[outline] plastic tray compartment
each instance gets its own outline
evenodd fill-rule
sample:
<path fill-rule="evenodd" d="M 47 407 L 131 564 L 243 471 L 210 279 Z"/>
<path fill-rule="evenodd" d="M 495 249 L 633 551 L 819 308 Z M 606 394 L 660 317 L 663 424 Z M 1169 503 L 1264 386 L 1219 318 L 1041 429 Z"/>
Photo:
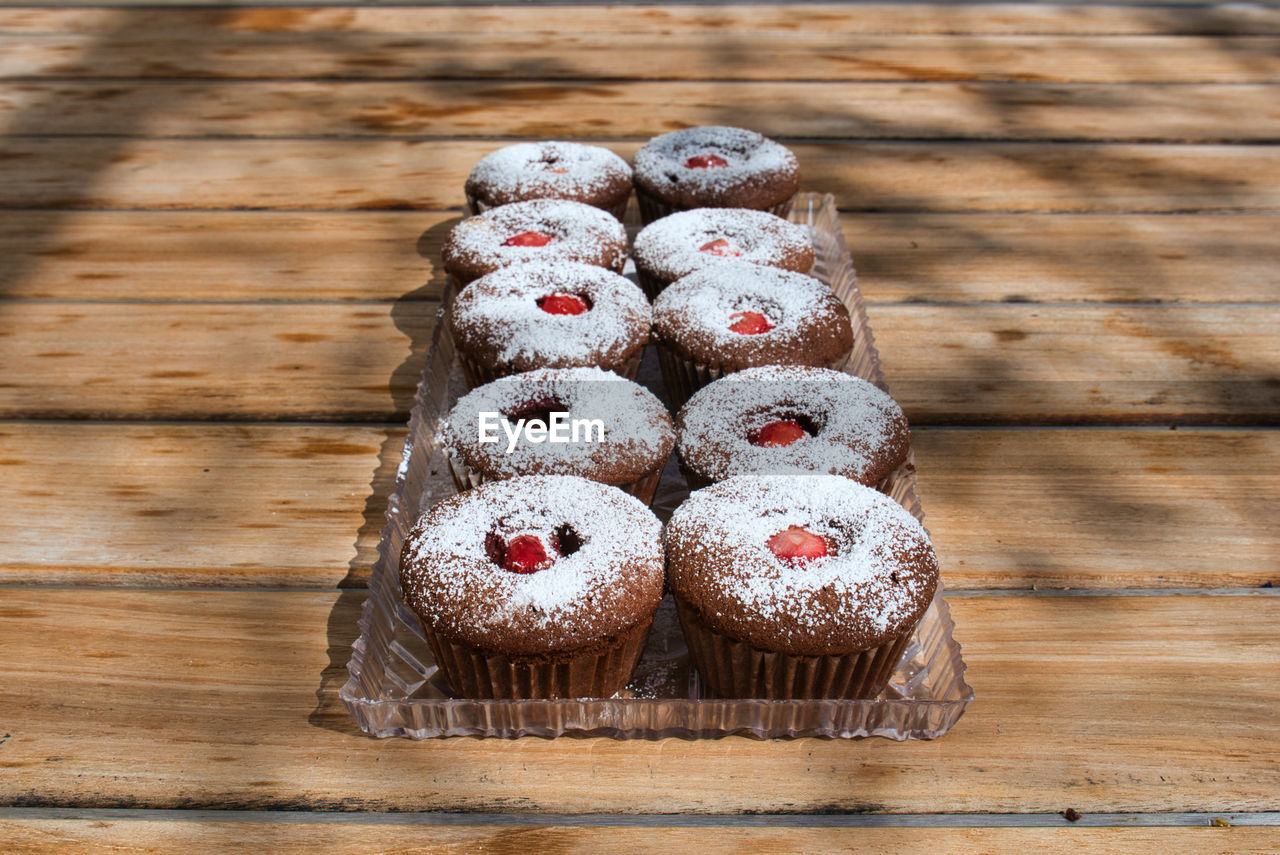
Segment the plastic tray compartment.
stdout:
<path fill-rule="evenodd" d="M 437 323 L 411 417 L 402 463 L 397 476 L 348 669 L 350 676 L 339 694 L 362 729 L 375 736 L 421 738 L 451 736 L 519 737 L 572 735 L 623 738 L 713 738 L 736 734 L 765 738 L 796 737 L 926 739 L 942 735 L 959 719 L 974 693 L 964 680 L 965 667 L 948 607 L 940 588 L 884 693 L 870 700 L 747 700 L 712 698 L 692 670 L 670 599 L 664 600 L 636 675 L 619 695 L 609 699 L 479 700 L 449 697 L 432 681 L 437 669 L 415 616 L 400 600 L 398 558 L 403 539 L 420 511 L 454 492 L 434 427 L 465 389 L 451 341 L 443 323 Z M 847 371 L 886 387 L 832 196 L 801 193 L 796 199 L 790 219 L 812 228 L 817 258 L 813 274 L 831 287 L 850 309 L 855 329 L 855 347 Z M 923 522 L 924 513 L 915 491 L 915 469 L 908 462 L 880 486 Z M 664 519 L 688 492 L 674 460 L 665 471 L 653 506 Z M 661 394 L 661 379 L 651 352 L 639 378 Z"/>

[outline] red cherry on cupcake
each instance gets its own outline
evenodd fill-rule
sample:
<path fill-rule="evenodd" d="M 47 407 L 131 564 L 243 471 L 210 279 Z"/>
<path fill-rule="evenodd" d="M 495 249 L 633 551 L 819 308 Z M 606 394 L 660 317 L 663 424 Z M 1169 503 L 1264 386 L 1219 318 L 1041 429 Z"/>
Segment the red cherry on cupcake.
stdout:
<path fill-rule="evenodd" d="M 730 320 L 734 322 L 727 328 L 733 332 L 745 335 L 753 335 L 765 333 L 775 328 L 764 315 L 753 311 L 742 311 L 730 314 Z"/>
<path fill-rule="evenodd" d="M 704 252 L 717 257 L 737 257 L 741 256 L 741 252 L 735 248 L 725 238 L 718 238 L 699 247 L 699 252 Z"/>
<path fill-rule="evenodd" d="M 767 545 L 776 557 L 789 563 L 803 563 L 816 558 L 826 557 L 831 553 L 826 539 L 798 526 L 792 526 L 775 534 L 767 541 Z"/>
<path fill-rule="evenodd" d="M 577 315 L 587 311 L 589 307 L 587 303 L 578 296 L 563 294 L 554 294 L 537 299 L 537 305 L 544 312 L 555 315 Z"/>
<path fill-rule="evenodd" d="M 510 237 L 503 242 L 502 246 L 529 247 L 540 247 L 545 246 L 553 241 L 555 237 L 536 231 L 526 231 Z"/>
<path fill-rule="evenodd" d="M 506 545 L 501 567 L 511 572 L 526 574 L 536 572 L 550 566 L 555 560 L 548 556 L 546 549 L 539 538 L 535 535 L 525 534 L 514 537 Z"/>
<path fill-rule="evenodd" d="M 778 420 L 766 424 L 751 433 L 748 438 L 749 442 L 753 445 L 767 447 L 785 447 L 807 436 L 807 432 L 796 420 Z"/>
<path fill-rule="evenodd" d="M 707 153 L 692 156 L 687 159 L 684 164 L 686 168 L 695 169 L 720 168 L 728 166 L 728 161 L 714 154 Z"/>

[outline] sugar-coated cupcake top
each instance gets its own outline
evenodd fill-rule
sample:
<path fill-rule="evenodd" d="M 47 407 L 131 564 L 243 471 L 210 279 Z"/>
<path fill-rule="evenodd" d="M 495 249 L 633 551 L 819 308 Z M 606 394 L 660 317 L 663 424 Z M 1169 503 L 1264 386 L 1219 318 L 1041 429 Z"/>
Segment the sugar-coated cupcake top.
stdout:
<path fill-rule="evenodd" d="M 678 207 L 742 207 L 768 209 L 792 197 L 799 188 L 798 164 L 793 153 L 778 143 L 750 130 L 723 126 L 701 126 L 656 136 L 638 150 L 634 160 L 634 177 L 637 186 Z"/>
<path fill-rule="evenodd" d="M 641 349 L 648 340 L 651 316 L 650 307 L 642 291 L 628 279 L 610 271 L 580 262 L 531 262 L 502 268 L 470 283 L 454 301 L 448 322 L 458 347 L 481 365 L 507 373 L 533 370 L 541 367 L 616 366 Z"/>
<path fill-rule="evenodd" d="M 442 249 L 444 267 L 459 283 L 464 284 L 492 271 L 517 263 L 558 260 L 582 262 L 620 272 L 626 261 L 627 238 L 624 226 L 607 212 L 583 203 L 556 199 L 541 199 L 501 206 L 463 220 L 452 229 Z"/>
<path fill-rule="evenodd" d="M 490 480 L 520 475 L 543 474 L 577 475 L 617 486 L 631 483 L 666 463 L 675 441 L 672 420 L 664 405 L 648 390 L 611 372 L 592 367 L 542 369 L 502 378 L 475 389 L 460 399 L 441 424 L 446 449 Z M 531 443 L 521 434 L 515 449 L 509 452 L 508 436 L 499 428 L 497 444 L 479 442 L 480 420 L 483 412 L 500 413 L 513 424 L 519 419 L 539 419 L 546 423 L 550 412 L 564 412 L 567 420 L 586 420 L 580 441 Z M 603 429 L 597 432 L 588 422 L 598 419 Z"/>
<path fill-rule="evenodd" d="M 765 650 L 800 655 L 844 654 L 875 647 L 909 630 L 920 620 L 931 601 L 938 582 L 938 564 L 928 536 L 919 522 L 889 497 L 846 478 L 827 475 L 738 476 L 692 493 L 671 517 L 665 532 L 669 586 L 715 631 Z"/>
<path fill-rule="evenodd" d="M 467 179 L 465 188 L 468 196 L 492 207 L 535 199 L 568 199 L 603 208 L 613 206 L 630 194 L 632 183 L 632 170 L 624 159 L 604 147 L 569 142 L 547 141 L 518 143 L 501 148 L 487 155 L 478 162 Z"/>
<path fill-rule="evenodd" d="M 727 260 L 721 264 L 696 270 L 661 291 L 653 305 L 654 336 L 685 358 L 737 370 L 751 366 L 773 364 L 825 366 L 838 360 L 852 349 L 853 335 L 848 310 L 824 283 L 809 276 L 735 260 Z"/>
<path fill-rule="evenodd" d="M 729 374 L 696 392 L 677 416 L 677 443 L 682 464 L 707 480 L 716 481 L 743 474 L 822 473 L 840 475 L 873 486 L 904 461 L 909 451 L 909 428 L 900 406 L 886 393 L 865 380 L 840 371 L 801 366 L 763 366 Z"/>
<path fill-rule="evenodd" d="M 528 476 L 487 483 L 439 503 L 419 518 L 406 538 L 401 554 L 400 577 L 405 601 L 432 630 L 447 638 L 506 655 L 527 655 L 580 648 L 598 642 L 650 618 L 663 593 L 663 559 L 660 522 L 642 502 L 614 487 L 571 476 Z"/>
<path fill-rule="evenodd" d="M 647 225 L 636 237 L 632 251 L 636 266 L 663 282 L 671 282 L 695 270 L 732 259 L 804 273 L 810 269 L 814 260 L 813 243 L 808 229 L 767 212 L 740 208 L 699 208 L 672 214 Z"/>

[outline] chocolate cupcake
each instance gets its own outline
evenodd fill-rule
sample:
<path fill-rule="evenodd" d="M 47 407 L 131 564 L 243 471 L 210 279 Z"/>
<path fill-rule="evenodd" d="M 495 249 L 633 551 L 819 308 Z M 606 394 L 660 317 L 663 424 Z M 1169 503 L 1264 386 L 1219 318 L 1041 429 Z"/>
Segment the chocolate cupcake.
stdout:
<path fill-rule="evenodd" d="M 693 493 L 674 513 L 664 533 L 668 577 L 694 664 L 713 691 L 723 697 L 764 698 L 871 698 L 884 689 L 933 597 L 939 580 L 936 556 L 921 524 L 890 497 L 845 478 L 827 475 L 789 476 L 737 476 Z"/>
<path fill-rule="evenodd" d="M 479 277 L 512 264 L 540 261 L 575 261 L 621 273 L 627 258 L 627 238 L 625 229 L 619 221 L 604 211 L 579 202 L 547 199 L 505 205 L 464 220 L 453 227 L 442 249 L 443 263 L 455 293 Z"/>
<path fill-rule="evenodd" d="M 650 307 L 641 290 L 628 279 L 602 268 L 575 262 L 537 262 L 504 267 L 473 282 L 453 302 L 447 320 L 468 385 L 472 388 L 505 375 L 542 368 L 597 366 L 633 380 L 650 330 Z"/>
<path fill-rule="evenodd" d="M 735 260 L 695 271 L 672 284 L 653 303 L 653 330 L 663 375 L 676 408 L 681 407 L 696 390 L 725 374 L 751 367 L 772 364 L 841 368 L 847 363 L 854 338 L 848 310 L 824 283 L 812 277 Z"/>
<path fill-rule="evenodd" d="M 494 380 L 462 397 L 443 421 L 441 433 L 454 482 L 460 492 L 485 482 L 523 475 L 576 475 L 621 488 L 649 504 L 675 441 L 672 420 L 664 406 L 652 393 L 637 384 L 595 367 L 540 369 Z M 521 431 L 521 420 L 535 428 Z"/>
<path fill-rule="evenodd" d="M 729 374 L 696 392 L 677 416 L 677 445 L 682 469 L 692 489 L 738 475 L 823 473 L 843 476 L 869 486 L 879 485 L 909 457 L 909 423 L 899 406 L 889 395 L 864 379 L 830 369 L 794 366 L 764 366 Z"/>
<path fill-rule="evenodd" d="M 703 207 L 726 208 L 748 208 L 767 211 L 786 217 L 799 186 L 799 173 L 796 158 L 787 148 L 753 131 L 733 127 L 703 126 L 676 131 L 653 138 L 638 151 L 634 160 L 634 180 L 642 218 L 646 224 L 676 211 Z"/>
<path fill-rule="evenodd" d="M 673 214 L 656 221 L 641 230 L 634 242 L 632 253 L 639 281 L 651 301 L 672 282 L 696 270 L 730 259 L 734 259 L 806 274 L 814 264 L 814 247 L 808 229 L 766 212 L 747 209 L 702 208 Z"/>
<path fill-rule="evenodd" d="M 478 213 L 491 208 L 534 199 L 564 199 L 606 210 L 619 220 L 623 218 L 632 188 L 632 170 L 625 160 L 606 148 L 570 142 L 545 141 L 512 144 L 490 153 L 478 162 L 467 178 L 465 190 L 471 210 Z"/>
<path fill-rule="evenodd" d="M 400 578 L 405 601 L 419 618 L 444 680 L 456 696 L 478 698 L 610 697 L 625 685 L 639 658 L 664 588 L 660 522 L 640 501 L 613 487 L 571 476 L 528 476 L 487 483 L 436 505 L 418 519 L 406 539 L 401 553 Z"/>

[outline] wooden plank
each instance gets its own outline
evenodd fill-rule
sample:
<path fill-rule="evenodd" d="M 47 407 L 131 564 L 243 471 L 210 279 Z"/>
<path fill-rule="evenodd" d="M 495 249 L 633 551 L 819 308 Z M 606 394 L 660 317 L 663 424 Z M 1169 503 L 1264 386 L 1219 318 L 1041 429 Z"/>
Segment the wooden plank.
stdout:
<path fill-rule="evenodd" d="M 813 138 L 1010 139 L 1211 142 L 1267 142 L 1280 138 L 1280 116 L 1270 109 L 1279 92 L 1273 85 L 1103 85 L 947 83 L 599 82 L 525 81 L 508 83 L 461 81 L 442 86 L 411 82 L 179 81 L 18 82 L 0 86 L 0 124 L 9 134 L 183 136 L 504 136 L 558 138 L 567 136 L 648 137 L 660 115 L 662 129 L 700 124 L 711 114 L 733 114 L 737 123 L 768 135 Z"/>
<path fill-rule="evenodd" d="M 6 304 L 4 328 L 0 329 L 0 360 L 8 369 L 0 388 L 0 412 L 11 417 L 166 419 L 229 417 L 246 420 L 294 420 L 404 422 L 410 409 L 437 308 L 436 303 L 368 304 L 361 305 L 295 304 L 277 307 L 250 304 L 35 303 Z"/>
<path fill-rule="evenodd" d="M 502 145 L 495 141 L 134 139 L 106 137 L 8 139 L 0 166 L 0 208 L 61 207 L 176 209 L 275 208 L 318 210 L 453 209 L 462 204 L 462 184 L 478 158 Z M 833 193 L 842 209 L 860 211 L 1272 212 L 1280 207 L 1280 149 L 1269 146 L 937 142 L 791 143 L 803 170 L 802 188 Z M 638 143 L 611 143 L 620 154 L 630 158 Z"/>
<path fill-rule="evenodd" d="M 977 699 L 952 732 L 934 742 L 842 741 L 771 741 L 455 740 L 419 742 L 363 739 L 337 699 L 362 594 L 255 592 L 128 592 L 10 589 L 0 610 L 0 660 L 9 679 L 0 684 L 0 704 L 6 711 L 0 799 L 13 806 L 587 812 L 1039 812 L 1275 811 L 1280 805 L 1280 775 L 1272 750 L 1280 685 L 1262 664 L 1280 639 L 1280 597 L 1011 597 L 955 599 L 953 609 Z"/>
<path fill-rule="evenodd" d="M 372 565 L 405 436 L 404 428 L 241 425 L 112 425 L 73 423 L 0 423 L 0 515 L 10 523 L 0 533 L 1 581 L 33 584 L 287 586 L 330 588 L 353 580 L 363 584 Z"/>
<path fill-rule="evenodd" d="M 213 418 L 401 422 L 407 417 L 437 307 L 434 302 L 405 301 L 397 304 L 301 304 L 273 309 L 259 304 L 151 304 L 12 302 L 4 307 L 6 327 L 0 331 L 0 358 L 9 370 L 0 387 L 0 418 L 208 419 Z M 1280 346 L 1274 333 L 1280 323 L 1280 307 L 1167 306 L 1067 307 L 979 304 L 946 307 L 887 305 L 871 307 L 871 321 L 892 389 L 914 423 L 1114 423 L 1272 424 L 1280 413 Z"/>
<path fill-rule="evenodd" d="M 617 3 L 604 8 L 596 4 L 566 0 L 573 7 L 572 14 L 553 23 L 561 31 L 570 26 L 589 32 L 623 28 L 640 36 L 658 36 L 718 29 L 789 33 L 924 35 L 999 34 L 1012 35 L 1280 35 L 1280 10 L 1263 4 L 1217 3 L 1172 4 L 1164 0 L 1130 0 L 1122 5 L 1103 3 L 1030 2 L 991 4 L 777 2 L 754 5 L 718 4 L 713 12 L 695 6 Z M 216 10 L 177 9 L 185 0 L 170 0 L 158 14 L 152 7 L 144 20 L 146 31 L 223 29 L 251 33 L 365 33 L 455 31 L 472 26 L 491 33 L 507 34 L 549 29 L 546 15 L 517 3 L 420 2 L 411 7 L 384 7 L 334 0 L 342 9 L 322 10 L 323 1 L 296 8 L 268 8 L 280 4 L 261 2 L 215 2 Z M 95 3 L 92 7 L 61 8 L 60 0 L 37 3 L 7 0 L 0 7 L 0 32 L 17 35 L 102 34 L 137 26 L 140 16 L 127 0 Z M 191 0 L 190 6 L 206 5 L 205 0 Z M 451 8 L 474 5 L 499 8 Z M 227 7 L 246 6 L 230 13 Z"/>
<path fill-rule="evenodd" d="M 1280 220 L 1270 215 L 1197 215 L 1165 216 L 1123 215 L 849 214 L 841 220 L 859 275 L 859 285 L 868 302 L 897 301 L 926 302 L 969 301 L 1046 302 L 1100 301 L 1109 302 L 1275 302 L 1280 295 L 1280 246 L 1273 236 L 1280 232 Z"/>
<path fill-rule="evenodd" d="M 0 423 L 0 509 L 0 583 L 120 586 L 287 586 L 321 588 L 366 584 L 405 435 L 402 429 L 342 426 L 39 424 Z M 1280 583 L 1280 531 L 1272 524 L 1280 509 L 1280 435 L 1273 431 L 1202 431 L 958 430 L 917 428 L 913 442 L 927 521 L 950 588 L 1253 587 Z"/>
<path fill-rule="evenodd" d="M 1121 851 L 1135 855 L 1167 855 L 1184 852 L 1227 855 L 1269 852 L 1277 831 L 1267 828 L 1121 829 L 905 829 L 883 828 L 854 829 L 594 828 L 550 826 L 450 826 L 425 828 L 415 824 L 357 824 L 188 821 L 35 820 L 0 820 L 0 831 L 14 855 L 96 853 L 117 848 L 141 855 L 184 852 L 235 853 L 251 848 L 276 853 L 338 853 L 345 855 L 442 855 L 483 851 L 497 855 L 508 853 L 619 852 L 661 855 L 672 852 L 731 853 L 859 852 L 868 855 L 890 855 L 921 846 L 958 855 L 999 851 L 1031 851 L 1042 853 L 1097 853 L 1103 855 Z"/>
<path fill-rule="evenodd" d="M 444 281 L 437 264 L 443 240 L 459 216 L 451 212 L 120 212 L 0 210 L 0 278 L 5 296 L 18 298 L 241 301 L 264 300 L 395 300 L 407 296 L 437 298 Z M 841 218 L 865 298 L 871 303 L 983 301 L 1036 302 L 1274 302 L 1280 294 L 1280 218 L 1275 215 L 1125 215 L 885 214 L 859 213 Z"/>

